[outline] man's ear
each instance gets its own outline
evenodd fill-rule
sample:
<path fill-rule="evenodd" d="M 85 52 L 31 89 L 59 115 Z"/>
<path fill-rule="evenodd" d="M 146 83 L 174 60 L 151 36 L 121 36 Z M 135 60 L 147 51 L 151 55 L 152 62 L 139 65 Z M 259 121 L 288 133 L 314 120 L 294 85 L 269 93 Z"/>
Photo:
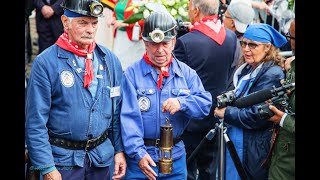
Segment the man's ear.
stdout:
<path fill-rule="evenodd" d="M 236 29 L 235 23 L 234 19 L 230 19 L 232 27 L 235 29 Z"/>
<path fill-rule="evenodd" d="M 69 25 L 69 20 L 67 16 L 63 15 L 61 17 L 61 21 L 63 25 L 65 30 L 68 30 L 69 28 L 68 29 Z"/>
<path fill-rule="evenodd" d="M 174 49 L 176 42 L 176 38 L 175 36 L 172 40 L 172 46 Z"/>
<path fill-rule="evenodd" d="M 175 45 L 176 41 L 176 37 L 173 38 L 173 42 Z"/>
<path fill-rule="evenodd" d="M 191 12 L 195 15 L 194 16 L 193 15 L 194 19 L 201 19 L 199 18 L 200 14 L 200 11 L 198 7 L 195 7 L 193 11 Z"/>

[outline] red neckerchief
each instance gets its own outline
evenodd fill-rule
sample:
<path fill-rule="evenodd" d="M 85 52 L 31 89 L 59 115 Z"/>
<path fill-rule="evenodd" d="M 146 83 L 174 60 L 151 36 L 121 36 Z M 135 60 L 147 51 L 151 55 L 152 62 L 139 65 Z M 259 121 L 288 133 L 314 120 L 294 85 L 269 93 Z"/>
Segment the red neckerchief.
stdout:
<path fill-rule="evenodd" d="M 170 76 L 170 73 L 164 70 L 163 69 L 162 71 L 160 67 L 160 74 L 159 73 L 157 84 L 158 89 L 159 91 L 162 84 L 163 78 L 163 76 L 168 77 Z M 146 52 L 143 56 L 144 59 L 146 63 L 150 65 L 155 66 L 149 59 L 147 55 L 147 54 Z M 169 66 L 172 61 L 173 57 L 172 59 L 172 54 L 169 61 L 164 67 Z"/>
<path fill-rule="evenodd" d="M 220 45 L 224 42 L 226 35 L 226 31 L 220 20 L 219 20 L 217 15 L 213 15 L 215 16 L 207 16 L 194 23 L 194 26 L 189 30 L 192 31 L 197 30 L 204 34 L 212 39 Z"/>
<path fill-rule="evenodd" d="M 79 56 L 86 56 L 85 68 L 84 79 L 84 87 L 85 87 L 89 88 L 94 76 L 93 74 L 92 59 L 93 58 L 92 53 L 95 48 L 96 44 L 95 41 L 91 43 L 88 47 L 88 50 L 79 47 L 69 39 L 67 32 L 64 32 L 58 39 L 55 44 L 59 45 L 58 46 Z"/>

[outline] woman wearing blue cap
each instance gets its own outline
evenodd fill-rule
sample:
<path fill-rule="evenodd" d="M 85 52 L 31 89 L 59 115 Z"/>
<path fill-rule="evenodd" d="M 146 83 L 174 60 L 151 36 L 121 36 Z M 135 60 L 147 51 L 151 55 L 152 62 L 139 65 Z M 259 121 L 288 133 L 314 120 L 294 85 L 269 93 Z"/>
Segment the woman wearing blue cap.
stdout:
<path fill-rule="evenodd" d="M 240 42 L 242 49 L 242 55 L 239 66 L 234 75 L 233 82 L 235 87 L 234 92 L 237 98 L 245 96 L 251 93 L 265 89 L 272 89 L 272 86 L 279 87 L 281 79 L 284 79 L 285 75 L 283 70 L 280 65 L 284 58 L 279 55 L 279 48 L 287 43 L 287 39 L 271 26 L 267 24 L 257 23 L 248 26 Z M 229 106 L 222 108 L 216 108 L 214 114 L 218 117 L 224 120 L 230 140 L 234 143 L 238 155 L 242 163 L 243 168 L 248 179 L 255 179 L 264 180 L 268 179 L 268 166 L 266 162 L 270 150 L 272 133 L 273 127 L 273 123 L 261 117 L 258 111 L 258 106 L 264 103 L 264 102 L 255 105 L 243 108 Z M 238 180 L 240 177 L 231 158 L 229 150 L 226 151 L 226 179 Z"/>

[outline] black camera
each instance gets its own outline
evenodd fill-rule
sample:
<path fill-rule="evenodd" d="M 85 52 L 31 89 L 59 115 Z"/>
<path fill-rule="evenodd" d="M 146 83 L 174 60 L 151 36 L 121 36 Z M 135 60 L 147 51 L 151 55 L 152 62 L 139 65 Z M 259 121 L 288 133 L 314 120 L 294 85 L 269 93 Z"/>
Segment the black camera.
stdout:
<path fill-rule="evenodd" d="M 289 98 L 287 93 L 286 93 L 288 89 L 294 90 L 295 84 L 296 83 L 292 83 L 290 84 L 285 83 L 279 88 L 274 88 L 273 88 L 276 95 L 272 98 L 270 103 L 268 103 L 261 105 L 258 106 L 258 110 L 259 114 L 262 119 L 267 119 L 271 118 L 274 114 L 274 112 L 269 109 L 269 105 L 273 105 L 274 106 L 278 109 L 289 114 L 293 114 L 291 107 L 289 105 Z M 279 90 L 277 91 L 276 89 L 277 89 Z"/>
<path fill-rule="evenodd" d="M 259 114 L 262 119 L 267 119 L 271 118 L 274 114 L 274 112 L 269 109 L 269 105 L 273 105 L 274 106 L 278 109 L 284 112 L 287 112 L 289 104 L 288 101 L 289 98 L 288 98 L 287 94 L 282 94 L 284 95 L 272 98 L 270 103 L 268 103 L 261 105 L 258 106 L 258 110 Z"/>
<path fill-rule="evenodd" d="M 236 100 L 236 96 L 234 92 L 232 91 L 228 91 L 216 97 L 217 105 L 218 108 L 222 108 L 228 106 L 233 106 Z"/>
<path fill-rule="evenodd" d="M 177 38 L 189 32 L 189 30 L 187 26 L 185 26 L 181 16 L 179 16 L 176 21 L 177 23 L 177 31 L 178 35 L 177 33 Z"/>

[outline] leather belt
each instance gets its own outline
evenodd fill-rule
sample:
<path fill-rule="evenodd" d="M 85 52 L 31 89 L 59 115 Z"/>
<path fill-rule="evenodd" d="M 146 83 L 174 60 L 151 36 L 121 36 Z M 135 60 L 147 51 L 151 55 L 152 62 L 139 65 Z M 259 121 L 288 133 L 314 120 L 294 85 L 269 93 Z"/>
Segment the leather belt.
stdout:
<path fill-rule="evenodd" d="M 68 139 L 53 137 L 49 132 L 49 140 L 50 144 L 58 146 L 63 148 L 75 150 L 82 150 L 89 151 L 93 149 L 105 141 L 108 137 L 108 129 L 106 129 L 101 135 L 95 138 L 92 138 L 85 141 L 78 141 L 66 140 Z"/>
<path fill-rule="evenodd" d="M 147 146 L 152 146 L 159 147 L 160 139 L 144 139 L 144 145 Z M 173 143 L 174 145 L 178 143 L 183 139 L 179 136 L 179 137 L 173 139 Z"/>

